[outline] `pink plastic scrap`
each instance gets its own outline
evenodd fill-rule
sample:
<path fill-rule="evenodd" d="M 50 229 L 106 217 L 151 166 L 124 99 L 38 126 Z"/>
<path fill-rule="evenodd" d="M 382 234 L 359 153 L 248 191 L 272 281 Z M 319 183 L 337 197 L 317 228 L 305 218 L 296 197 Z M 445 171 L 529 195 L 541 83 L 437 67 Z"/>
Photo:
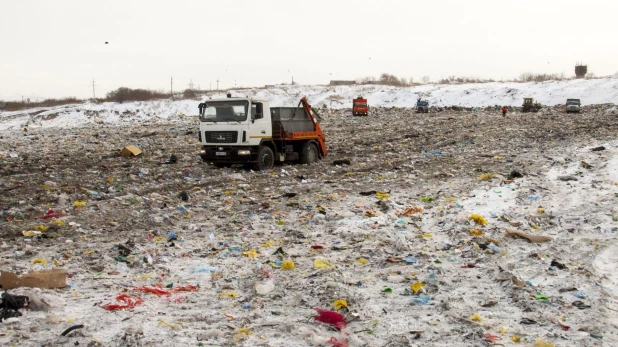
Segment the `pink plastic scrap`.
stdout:
<path fill-rule="evenodd" d="M 333 337 L 327 342 L 335 347 L 349 347 L 349 345 L 347 341 L 345 340 L 338 340 L 337 338 Z"/>

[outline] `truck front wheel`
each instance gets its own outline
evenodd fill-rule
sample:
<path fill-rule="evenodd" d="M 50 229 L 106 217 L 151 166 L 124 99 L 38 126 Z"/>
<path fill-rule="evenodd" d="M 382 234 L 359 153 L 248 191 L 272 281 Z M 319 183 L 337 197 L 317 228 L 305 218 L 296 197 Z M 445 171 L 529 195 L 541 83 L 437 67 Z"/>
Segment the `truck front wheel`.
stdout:
<path fill-rule="evenodd" d="M 316 145 L 313 143 L 308 142 L 303 145 L 301 156 L 301 163 L 304 164 L 310 164 L 314 163 L 318 161 L 318 151 Z"/>
<path fill-rule="evenodd" d="M 268 146 L 263 146 L 260 150 L 258 154 L 257 162 L 253 166 L 255 171 L 261 171 L 273 168 L 274 164 L 274 155 L 272 150 Z"/>

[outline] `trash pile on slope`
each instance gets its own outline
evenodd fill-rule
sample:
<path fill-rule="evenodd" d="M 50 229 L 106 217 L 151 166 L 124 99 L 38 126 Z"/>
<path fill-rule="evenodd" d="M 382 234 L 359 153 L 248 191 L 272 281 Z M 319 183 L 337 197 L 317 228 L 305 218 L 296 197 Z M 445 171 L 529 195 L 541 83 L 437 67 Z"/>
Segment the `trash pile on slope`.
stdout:
<path fill-rule="evenodd" d="M 175 120 L 168 123 L 138 123 L 132 128 L 109 125 L 69 129 L 30 129 L 27 133 L 3 132 L 0 141 L 1 280 L 2 285 L 2 345 L 152 345 L 205 346 L 209 345 L 282 346 L 293 340 L 297 346 L 469 345 L 494 343 L 549 346 L 615 342 L 616 328 L 607 322 L 616 318 L 611 255 L 604 252 L 614 249 L 618 212 L 614 207 L 618 189 L 616 140 L 617 119 L 602 112 L 583 112 L 577 116 L 510 113 L 504 119 L 498 110 L 458 111 L 416 114 L 410 109 L 377 109 L 368 117 L 351 117 L 348 111 L 323 111 L 329 156 L 315 165 L 281 165 L 268 172 L 247 171 L 238 167 L 219 169 L 199 161 L 194 119 Z"/>

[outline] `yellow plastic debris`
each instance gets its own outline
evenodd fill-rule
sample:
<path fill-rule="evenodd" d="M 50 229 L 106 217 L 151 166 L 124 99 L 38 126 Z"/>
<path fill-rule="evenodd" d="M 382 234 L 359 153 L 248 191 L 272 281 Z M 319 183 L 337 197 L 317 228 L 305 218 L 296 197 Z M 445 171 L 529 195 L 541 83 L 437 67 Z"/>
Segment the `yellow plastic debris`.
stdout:
<path fill-rule="evenodd" d="M 423 283 L 419 282 L 418 282 L 411 285 L 411 289 L 415 292 L 413 293 L 418 293 L 425 285 Z"/>
<path fill-rule="evenodd" d="M 468 220 L 472 220 L 478 225 L 487 225 L 488 223 L 486 219 L 481 215 L 477 214 L 473 214 L 468 217 Z"/>
<path fill-rule="evenodd" d="M 53 223 L 61 227 L 64 227 L 66 224 L 62 221 L 58 220 L 54 220 L 56 221 L 53 221 Z"/>
<path fill-rule="evenodd" d="M 154 240 L 156 242 L 160 242 L 165 240 L 165 238 L 163 237 L 155 237 Z"/>
<path fill-rule="evenodd" d="M 86 202 L 84 201 L 75 201 L 73 205 L 75 207 L 82 207 L 86 206 Z"/>
<path fill-rule="evenodd" d="M 458 200 L 454 197 L 446 197 L 444 198 L 445 202 L 450 203 L 456 203 L 457 201 Z"/>
<path fill-rule="evenodd" d="M 505 334 L 509 331 L 505 328 L 507 327 L 501 326 L 500 331 L 502 334 Z"/>
<path fill-rule="evenodd" d="M 356 260 L 356 264 L 361 265 L 367 265 L 368 263 L 369 262 L 365 259 L 363 258 L 359 258 L 357 259 Z"/>
<path fill-rule="evenodd" d="M 163 320 L 161 320 L 160 322 L 159 320 L 158 326 L 164 326 L 169 328 L 173 330 L 180 330 L 182 327 L 182 323 L 169 323 Z"/>
<path fill-rule="evenodd" d="M 333 303 L 333 307 L 334 307 L 336 311 L 338 311 L 343 308 L 345 307 L 346 309 L 348 306 L 347 301 L 343 300 L 335 300 Z"/>
<path fill-rule="evenodd" d="M 227 291 L 223 291 L 218 294 L 218 296 L 223 297 L 225 296 L 231 298 L 236 298 L 238 295 L 238 293 L 234 291 L 231 292 Z"/>
<path fill-rule="evenodd" d="M 143 275 L 137 277 L 138 280 L 142 280 L 143 281 L 147 280 L 151 278 L 153 274 L 151 273 Z"/>
<path fill-rule="evenodd" d="M 262 244 L 263 247 L 272 247 L 276 245 L 277 244 L 273 241 L 267 241 Z"/>
<path fill-rule="evenodd" d="M 554 344 L 553 344 L 540 338 L 535 341 L 535 347 L 554 347 Z"/>
<path fill-rule="evenodd" d="M 495 175 L 490 173 L 488 174 L 481 174 L 480 176 L 480 180 L 489 180 L 496 176 Z"/>
<path fill-rule="evenodd" d="M 540 214 L 544 214 L 545 210 L 543 207 L 539 207 L 538 209 L 537 207 L 537 213 Z"/>
<path fill-rule="evenodd" d="M 475 313 L 469 318 L 473 321 L 479 321 L 479 323 L 482 319 L 482 317 L 477 313 Z"/>
<path fill-rule="evenodd" d="M 89 250 L 85 252 L 84 251 L 84 255 L 88 255 L 94 253 L 94 250 Z"/>
<path fill-rule="evenodd" d="M 519 336 L 511 336 L 511 341 L 517 343 L 521 341 L 521 337 Z"/>
<path fill-rule="evenodd" d="M 258 254 L 256 250 L 255 249 L 251 249 L 243 253 L 243 255 L 249 258 L 254 258 L 258 256 Z"/>
<path fill-rule="evenodd" d="M 289 260 L 286 260 L 282 262 L 281 269 L 284 270 L 291 270 L 295 269 L 295 265 L 293 261 Z"/>
<path fill-rule="evenodd" d="M 425 233 L 424 232 L 423 237 L 429 238 L 432 237 L 432 234 L 430 233 Z"/>
<path fill-rule="evenodd" d="M 35 230 L 43 232 L 47 231 L 48 228 L 44 225 L 39 225 L 34 228 L 34 230 Z"/>
<path fill-rule="evenodd" d="M 233 338 L 234 343 L 237 343 L 242 340 L 246 339 L 252 335 L 254 333 L 248 329 L 250 328 L 244 327 L 242 327 L 237 330 Z"/>
<path fill-rule="evenodd" d="M 333 267 L 334 266 L 327 261 L 328 260 L 322 259 L 315 259 L 314 263 L 314 267 L 318 269 L 332 269 Z"/>
<path fill-rule="evenodd" d="M 25 237 L 32 237 L 36 234 L 35 233 L 34 231 L 25 231 L 25 230 L 22 232 Z"/>
<path fill-rule="evenodd" d="M 469 234 L 472 236 L 481 236 L 485 233 L 483 232 L 485 231 L 477 229 L 473 229 L 469 231 Z"/>
<path fill-rule="evenodd" d="M 39 258 L 35 258 L 34 260 L 33 258 L 32 264 L 40 264 L 47 265 L 47 261 L 45 259 Z"/>
<path fill-rule="evenodd" d="M 390 194 L 386 193 L 378 192 L 376 192 L 376 195 L 380 200 L 385 199 L 390 197 Z"/>

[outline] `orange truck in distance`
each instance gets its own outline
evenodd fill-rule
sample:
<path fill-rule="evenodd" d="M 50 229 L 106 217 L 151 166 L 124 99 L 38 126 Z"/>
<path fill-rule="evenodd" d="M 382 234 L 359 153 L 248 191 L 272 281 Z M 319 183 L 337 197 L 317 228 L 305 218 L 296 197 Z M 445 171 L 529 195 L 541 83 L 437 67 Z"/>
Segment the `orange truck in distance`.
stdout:
<path fill-rule="evenodd" d="M 367 99 L 365 99 L 361 96 L 360 96 L 353 100 L 353 115 L 356 116 L 367 116 L 368 114 L 368 106 Z"/>

